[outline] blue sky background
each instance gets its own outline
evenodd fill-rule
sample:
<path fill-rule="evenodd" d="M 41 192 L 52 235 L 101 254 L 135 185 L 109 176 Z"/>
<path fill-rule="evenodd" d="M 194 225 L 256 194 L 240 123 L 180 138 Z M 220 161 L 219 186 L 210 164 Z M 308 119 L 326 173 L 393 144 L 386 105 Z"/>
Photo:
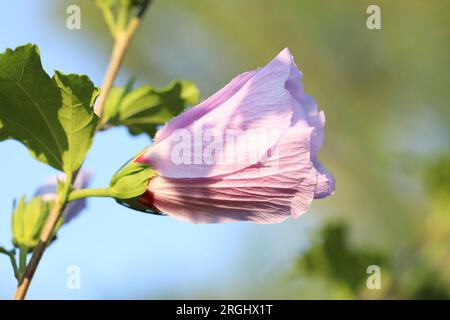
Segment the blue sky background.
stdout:
<path fill-rule="evenodd" d="M 264 283 L 266 279 L 273 279 L 306 243 L 308 228 L 315 222 L 312 212 L 302 219 L 281 224 L 263 226 L 246 223 L 211 225 L 193 225 L 166 217 L 153 216 L 129 210 L 110 199 L 90 199 L 87 209 L 74 221 L 60 230 L 58 238 L 47 251 L 39 267 L 29 292 L 29 298 L 85 299 L 98 298 L 196 298 L 207 293 L 209 297 L 230 297 L 230 291 L 235 298 L 249 296 L 257 283 Z M 49 75 L 56 69 L 68 73 L 85 73 L 100 87 L 109 54 L 108 40 L 100 39 L 98 43 L 85 29 L 72 31 L 65 28 L 64 22 L 66 15 L 64 10 L 55 11 L 60 23 L 51 22 L 52 2 L 21 0 L 17 1 L 0 1 L 0 51 L 30 42 L 39 45 L 43 64 Z M 30 197 L 42 181 L 57 172 L 31 158 L 25 147 L 14 141 L 0 142 L 0 245 L 10 248 L 11 244 L 10 218 L 13 199 L 26 194 Z M 92 187 L 106 186 L 113 172 L 150 142 L 146 136 L 132 137 L 123 129 L 114 129 L 97 135 L 94 143 L 85 163 L 85 167 L 93 172 Z M 15 288 L 15 282 L 8 259 L 0 255 L 0 299 L 11 298 Z M 187 78 L 193 70 L 183 67 L 182 61 L 172 64 L 165 58 L 164 51 L 160 48 L 154 54 L 159 63 L 158 68 L 164 69 L 166 63 L 170 76 Z M 215 84 L 227 82 L 211 78 L 212 70 L 200 71 L 188 78 L 197 81 L 204 99 L 206 95 L 220 88 Z M 69 265 L 78 265 L 81 269 L 81 290 L 69 290 L 66 286 L 67 277 L 66 270 Z M 124 70 L 117 81 L 124 81 L 130 75 Z M 205 41 L 199 38 L 196 50 L 201 51 Z M 154 82 L 161 84 L 168 79 L 159 76 Z M 230 69 L 230 76 L 245 70 Z M 204 49 L 211 50 L 210 43 Z M 195 32 L 192 36 L 195 42 Z"/>

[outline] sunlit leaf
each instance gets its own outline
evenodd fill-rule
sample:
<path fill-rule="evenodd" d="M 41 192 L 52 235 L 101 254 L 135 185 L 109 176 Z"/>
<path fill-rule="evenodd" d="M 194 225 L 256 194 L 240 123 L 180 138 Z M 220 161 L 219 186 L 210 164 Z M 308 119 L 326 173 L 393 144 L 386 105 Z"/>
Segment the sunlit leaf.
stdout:
<path fill-rule="evenodd" d="M 156 131 L 157 126 L 161 125 L 180 113 L 189 105 L 197 103 L 199 98 L 199 92 L 196 86 L 192 82 L 182 80 L 173 82 L 166 87 L 161 89 L 156 89 L 146 85 L 131 90 L 129 86 L 113 88 L 105 106 L 105 112 L 109 120 L 108 125 L 117 126 L 121 125 L 126 126 L 131 134 L 136 135 L 142 133 L 146 133 L 152 137 Z"/>
<path fill-rule="evenodd" d="M 104 123 L 115 123 L 119 120 L 117 118 L 119 115 L 119 108 L 123 100 L 133 88 L 134 82 L 134 78 L 131 78 L 125 86 L 112 87 L 108 95 L 104 108 L 101 120 Z"/>
<path fill-rule="evenodd" d="M 97 121 L 93 111 L 93 104 L 98 92 L 87 76 L 67 75 L 57 72 L 52 80 L 42 67 L 38 46 L 29 44 L 18 47 L 14 50 L 9 49 L 4 53 L 0 55 L 0 140 L 14 139 L 26 145 L 33 156 L 37 159 L 69 174 L 78 169 L 91 144 L 93 134 Z"/>
<path fill-rule="evenodd" d="M 98 94 L 98 90 L 94 86 L 87 76 L 81 76 L 73 74 L 65 75 L 57 71 L 53 79 L 56 85 L 61 89 L 62 107 L 59 111 L 59 119 L 66 133 L 69 147 L 63 154 L 64 172 L 72 172 L 78 169 L 81 165 L 91 145 L 97 124 L 98 119 L 93 110 L 94 101 Z"/>

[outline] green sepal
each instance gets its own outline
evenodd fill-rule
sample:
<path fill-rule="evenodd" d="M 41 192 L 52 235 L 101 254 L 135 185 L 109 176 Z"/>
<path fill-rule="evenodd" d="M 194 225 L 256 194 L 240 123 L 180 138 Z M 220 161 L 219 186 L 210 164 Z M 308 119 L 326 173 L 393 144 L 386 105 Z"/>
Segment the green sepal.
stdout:
<path fill-rule="evenodd" d="M 112 196 L 117 199 L 129 199 L 137 197 L 145 193 L 150 179 L 156 175 L 155 171 L 151 167 L 151 166 L 145 163 L 135 162 L 134 159 L 121 168 L 112 178 L 110 182 L 110 191 Z"/>
<path fill-rule="evenodd" d="M 146 163 L 139 163 L 135 161 L 144 153 L 145 149 L 134 157 L 120 168 L 113 178 L 111 182 L 115 181 L 128 174 L 133 173 L 139 175 L 139 178 L 134 178 L 141 183 L 135 191 L 136 191 L 134 196 L 126 199 L 122 198 L 122 199 L 116 197 L 116 201 L 120 204 L 128 208 L 143 212 L 148 213 L 159 215 L 166 215 L 153 206 L 144 205 L 141 201 L 141 198 L 147 190 L 148 184 L 151 178 L 157 175 L 155 171 Z M 150 169 L 152 171 L 146 171 Z"/>

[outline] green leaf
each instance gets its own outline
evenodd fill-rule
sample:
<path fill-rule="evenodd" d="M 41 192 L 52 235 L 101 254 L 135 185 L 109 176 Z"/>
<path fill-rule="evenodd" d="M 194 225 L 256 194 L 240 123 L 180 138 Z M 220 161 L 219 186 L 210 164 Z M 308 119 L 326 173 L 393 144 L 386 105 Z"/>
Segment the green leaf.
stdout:
<path fill-rule="evenodd" d="M 117 118 L 119 114 L 119 108 L 122 103 L 123 99 L 132 91 L 135 80 L 134 78 L 131 78 L 125 86 L 113 87 L 110 91 L 106 102 L 104 108 L 101 120 L 104 123 L 115 123 L 119 120 Z"/>
<path fill-rule="evenodd" d="M 59 90 L 54 85 L 50 77 L 46 74 L 41 65 L 38 48 L 33 45 L 20 46 L 14 51 L 9 49 L 0 56 L 0 117 L 2 124 L 0 131 L 0 140 L 14 138 L 27 146 L 32 154 L 39 160 L 59 169 L 63 169 L 62 154 L 68 147 L 66 136 L 58 118 L 58 111 L 61 106 L 61 98 Z"/>
<path fill-rule="evenodd" d="M 63 107 L 59 110 L 59 118 L 66 133 L 69 147 L 63 154 L 64 172 L 73 172 L 80 167 L 91 145 L 96 128 L 98 119 L 93 110 L 95 99 L 99 95 L 99 90 L 95 87 L 88 77 L 84 75 L 80 76 L 75 74 L 65 75 L 60 72 L 56 71 L 53 79 L 55 83 L 61 90 L 62 102 Z"/>
<path fill-rule="evenodd" d="M 130 133 L 134 135 L 144 133 L 153 136 L 156 131 L 158 126 L 163 124 L 183 111 L 189 105 L 197 103 L 199 99 L 199 92 L 196 86 L 191 82 L 182 80 L 173 82 L 166 87 L 161 89 L 156 89 L 150 86 L 145 85 L 135 89 L 131 90 L 130 86 L 113 88 L 105 104 L 105 109 L 108 116 L 106 121 L 109 125 L 116 126 L 122 125 L 127 127 Z"/>
<path fill-rule="evenodd" d="M 14 139 L 24 144 L 36 159 L 57 169 L 64 171 L 69 175 L 79 167 L 92 142 L 93 133 L 98 120 L 93 111 L 93 104 L 98 92 L 87 76 L 67 75 L 57 72 L 52 80 L 42 67 L 38 46 L 30 44 L 18 47 L 14 50 L 8 49 L 0 57 L 0 140 Z"/>

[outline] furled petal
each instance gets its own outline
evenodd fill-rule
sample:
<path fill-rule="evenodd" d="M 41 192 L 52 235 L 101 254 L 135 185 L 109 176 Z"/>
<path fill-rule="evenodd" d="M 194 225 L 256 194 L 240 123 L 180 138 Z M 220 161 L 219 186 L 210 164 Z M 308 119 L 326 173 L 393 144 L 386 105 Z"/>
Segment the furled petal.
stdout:
<path fill-rule="evenodd" d="M 330 195 L 334 192 L 335 186 L 335 180 L 333 176 L 320 162 L 316 161 L 314 161 L 314 165 L 315 167 L 318 171 L 319 172 L 317 184 L 314 197 L 315 199 L 319 199 L 324 198 Z"/>
<path fill-rule="evenodd" d="M 56 200 L 57 197 L 56 192 L 56 188 L 59 180 L 65 180 L 65 175 L 58 176 L 60 177 L 55 176 L 51 177 L 40 186 L 35 192 L 35 196 L 40 196 L 46 201 Z M 79 214 L 87 206 L 85 198 L 71 202 L 67 205 L 63 215 L 64 219 L 64 223 L 67 223 Z M 79 173 L 74 183 L 74 189 L 80 189 L 88 187 L 91 176 L 90 172 L 81 170 Z"/>
<path fill-rule="evenodd" d="M 217 178 L 180 179 L 156 177 L 151 180 L 148 188 L 152 204 L 161 211 L 177 218 L 197 223 L 213 223 L 245 220 L 260 223 L 276 223 L 284 221 L 291 215 L 297 217 L 307 210 L 314 196 L 318 173 L 310 160 L 310 139 L 313 128 L 305 126 L 296 126 L 288 129 L 271 155 L 262 163 L 249 167 L 237 172 Z"/>
<path fill-rule="evenodd" d="M 234 95 L 248 80 L 252 78 L 256 71 L 248 71 L 237 76 L 224 87 L 220 90 L 194 108 L 191 108 L 170 120 L 167 124 L 156 133 L 154 143 L 158 143 L 172 134 L 174 130 L 186 127 L 223 103 Z"/>
<path fill-rule="evenodd" d="M 323 127 L 325 122 L 324 114 L 323 112 L 319 112 L 309 117 L 303 117 L 305 114 L 297 101 L 293 101 L 293 105 L 301 109 L 297 109 L 296 113 L 298 117 L 295 122 L 294 126 L 311 126 L 314 130 L 311 137 L 310 153 L 312 162 L 319 173 L 315 197 L 316 199 L 327 197 L 333 193 L 335 186 L 335 181 L 332 175 L 317 159 L 317 154 L 323 141 L 324 131 Z"/>
<path fill-rule="evenodd" d="M 286 83 L 286 88 L 289 92 L 294 100 L 293 103 L 294 108 L 292 120 L 292 125 L 294 125 L 300 121 L 304 121 L 309 125 L 315 128 L 315 132 L 311 140 L 311 154 L 313 161 L 316 157 L 319 150 L 323 142 L 323 135 L 325 120 L 325 115 L 321 110 L 319 113 L 317 104 L 314 99 L 305 92 L 302 80 L 303 75 L 294 62 L 292 61 L 290 75 L 288 80 Z"/>
<path fill-rule="evenodd" d="M 211 110 L 207 104 L 192 108 L 208 108 L 208 112 L 188 124 L 178 132 L 174 131 L 164 139 L 158 136 L 158 141 L 147 150 L 137 161 L 143 161 L 149 163 L 157 172 L 160 176 L 170 178 L 193 178 L 216 177 L 236 172 L 256 163 L 275 145 L 290 126 L 292 115 L 292 99 L 285 86 L 291 72 L 293 60 L 289 50 L 285 49 L 273 60 L 267 65 L 259 70 L 233 95 Z M 215 161 L 208 163 L 204 159 L 205 151 L 209 146 L 202 137 L 204 133 L 208 131 L 212 133 L 210 143 L 220 141 L 225 142 L 231 129 L 236 137 L 237 143 L 221 143 L 223 147 L 220 152 L 215 153 Z M 174 146 L 179 145 L 181 140 L 186 142 L 186 136 L 190 144 L 185 148 L 189 154 L 186 162 L 174 161 Z M 242 161 L 218 161 L 218 155 L 222 156 L 236 153 Z M 166 127 L 181 127 L 180 122 L 172 126 L 170 121 Z"/>
<path fill-rule="evenodd" d="M 326 197 L 333 193 L 335 186 L 335 181 L 332 175 L 317 159 L 317 155 L 319 150 L 322 145 L 324 137 L 325 115 L 323 111 L 319 111 L 317 104 L 313 97 L 312 97 L 305 92 L 302 82 L 302 73 L 293 62 L 291 65 L 291 70 L 289 78 L 286 84 L 286 88 L 290 93 L 293 99 L 292 104 L 294 108 L 291 125 L 303 125 L 307 124 L 315 129 L 311 138 L 311 159 L 319 173 L 315 197 L 317 199 Z"/>
<path fill-rule="evenodd" d="M 324 137 L 325 115 L 323 111 L 317 112 L 317 105 L 313 98 L 304 93 L 304 98 L 301 104 L 305 109 L 305 105 L 307 109 L 315 111 L 307 111 L 309 112 L 306 119 L 309 125 L 315 128 L 315 133 L 311 140 L 311 159 L 314 160 L 317 158 L 317 154 L 319 150 L 322 145 Z"/>

